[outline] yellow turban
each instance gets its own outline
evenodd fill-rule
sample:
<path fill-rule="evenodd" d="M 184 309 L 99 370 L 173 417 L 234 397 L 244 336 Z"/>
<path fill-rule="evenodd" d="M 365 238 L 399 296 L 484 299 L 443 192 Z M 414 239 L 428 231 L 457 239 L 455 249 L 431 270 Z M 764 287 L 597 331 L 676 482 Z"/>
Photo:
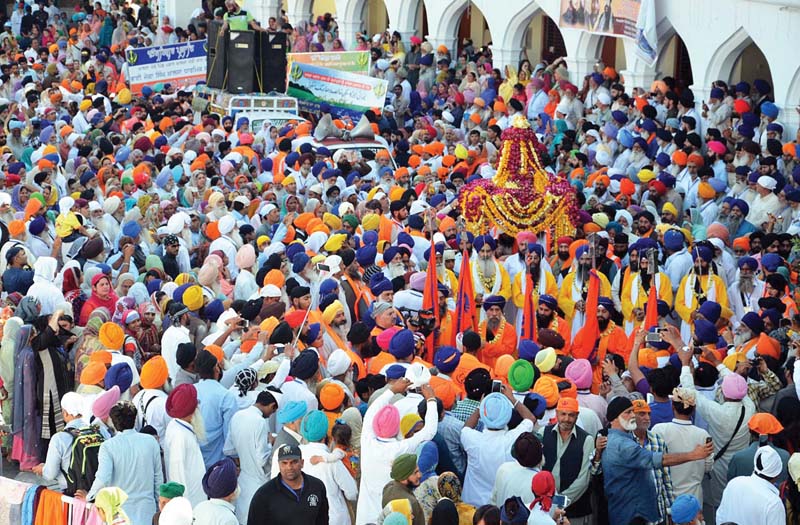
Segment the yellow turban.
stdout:
<path fill-rule="evenodd" d="M 259 326 L 260 330 L 267 332 L 271 334 L 280 322 L 277 318 L 273 317 L 269 317 L 261 322 Z"/>
<path fill-rule="evenodd" d="M 400 423 L 400 429 L 401 435 L 405 437 L 414 427 L 416 425 L 422 421 L 421 417 L 416 413 L 409 413 L 402 417 Z"/>
<path fill-rule="evenodd" d="M 717 193 L 712 186 L 707 182 L 701 182 L 698 187 L 698 196 L 705 199 L 713 199 Z"/>
<path fill-rule="evenodd" d="M 92 104 L 91 100 L 85 99 L 80 102 L 79 107 L 80 111 L 85 111 L 89 110 L 92 106 Z"/>
<path fill-rule="evenodd" d="M 182 302 L 189 310 L 195 312 L 199 310 L 204 305 L 202 288 L 196 284 L 187 288 L 184 292 Z"/>
<path fill-rule="evenodd" d="M 373 213 L 364 216 L 362 220 L 362 226 L 365 231 L 377 230 L 380 225 L 380 215 Z"/>
<path fill-rule="evenodd" d="M 327 212 L 325 212 L 322 219 L 323 223 L 327 226 L 332 230 L 337 230 L 341 229 L 342 225 L 342 220 L 334 214 Z"/>
<path fill-rule="evenodd" d="M 140 383 L 142 388 L 147 389 L 154 389 L 161 388 L 166 382 L 168 378 L 168 368 L 165 360 L 162 356 L 158 355 L 146 361 L 142 367 L 140 375 Z"/>
<path fill-rule="evenodd" d="M 670 202 L 666 202 L 662 207 L 662 213 L 663 213 L 667 212 L 672 214 L 673 216 L 678 217 L 678 213 L 676 207 Z"/>
<path fill-rule="evenodd" d="M 396 201 L 400 200 L 405 192 L 403 188 L 399 186 L 396 186 L 391 189 L 389 193 L 389 197 L 390 201 Z"/>
<path fill-rule="evenodd" d="M 724 358 L 723 363 L 729 370 L 734 371 L 737 364 L 748 360 L 745 354 L 741 352 L 734 352 L 729 354 Z"/>
<path fill-rule="evenodd" d="M 80 384 L 87 385 L 99 385 L 104 379 L 107 370 L 105 365 L 99 361 L 95 361 L 93 362 L 89 362 L 83 369 L 80 376 Z"/>
<path fill-rule="evenodd" d="M 324 245 L 325 250 L 330 253 L 337 252 L 342 249 L 343 245 L 347 238 L 347 234 L 334 234 L 328 239 Z"/>
<path fill-rule="evenodd" d="M 106 348 L 110 350 L 121 350 L 124 340 L 124 333 L 122 328 L 118 325 L 111 322 L 106 322 L 101 327 L 99 331 L 99 339 L 101 344 Z"/>
<path fill-rule="evenodd" d="M 288 176 L 282 181 L 282 185 L 285 187 L 289 186 L 291 184 L 296 182 L 293 176 Z"/>
<path fill-rule="evenodd" d="M 322 316 L 323 320 L 326 324 L 330 325 L 332 321 L 338 312 L 339 310 L 344 311 L 343 304 L 338 300 L 334 300 L 329 306 L 324 309 Z"/>
<path fill-rule="evenodd" d="M 464 160 L 468 157 L 468 151 L 466 147 L 462 144 L 458 144 L 455 149 L 455 156 L 457 159 Z"/>
<path fill-rule="evenodd" d="M 122 88 L 118 93 L 115 100 L 118 103 L 122 105 L 126 105 L 131 102 L 132 96 L 130 90 L 126 88 Z"/>
<path fill-rule="evenodd" d="M 186 273 L 179 273 L 181 274 L 177 275 L 174 281 L 176 285 L 180 286 L 181 285 L 189 283 L 194 282 L 194 279 L 190 274 Z"/>
<path fill-rule="evenodd" d="M 648 169 L 643 169 L 639 171 L 638 176 L 640 182 L 645 183 L 655 179 L 656 175 L 652 170 Z"/>
<path fill-rule="evenodd" d="M 257 238 L 257 245 L 260 249 L 263 245 L 270 241 L 269 237 L 265 235 L 262 235 Z"/>

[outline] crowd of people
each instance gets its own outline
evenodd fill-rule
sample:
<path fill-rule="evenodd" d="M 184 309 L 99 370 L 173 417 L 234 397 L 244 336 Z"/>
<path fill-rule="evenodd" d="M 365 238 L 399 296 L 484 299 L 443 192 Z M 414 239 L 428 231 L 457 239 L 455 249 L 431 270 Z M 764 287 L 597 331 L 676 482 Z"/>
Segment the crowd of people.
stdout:
<path fill-rule="evenodd" d="M 187 30 L 156 22 L 147 0 L 80 5 L 73 12 L 41 0 L 16 6 L 5 25 L 0 73 L 0 284 L 0 391 L 5 459 L 73 498 L 72 523 L 194 525 L 286 525 L 704 524 L 800 524 L 799 278 L 800 174 L 798 139 L 784 130 L 768 81 L 716 81 L 705 104 L 670 77 L 634 87 L 605 65 L 580 79 L 555 55 L 495 69 L 490 50 L 464 42 L 456 54 L 415 37 L 358 35 L 359 48 L 372 53 L 371 75 L 388 80 L 387 104 L 364 113 L 386 150 L 333 150 L 312 141 L 316 119 L 251 129 L 249 120 L 193 110 L 193 87 L 158 83 L 133 94 L 125 83 L 125 48 L 204 37 L 208 19 L 260 27 L 235 1 L 198 9 Z M 517 159 L 534 151 L 541 170 L 572 185 L 577 198 L 574 232 L 522 231 L 513 235 L 490 223 L 473 232 L 464 223 L 458 195 L 466 184 L 502 176 Z M 336 20 L 327 15 L 301 30 L 274 18 L 263 29 L 290 33 L 293 51 L 336 50 Z M 509 141 L 509 128 L 534 130 L 529 150 Z M 319 117 L 343 129 L 354 125 L 325 104 Z M 63 508 L 42 497 L 50 522 L 67 519 Z M 21 523 L 33 523 L 32 502 L 25 496 Z M 0 494 L 0 516 L 18 503 Z"/>

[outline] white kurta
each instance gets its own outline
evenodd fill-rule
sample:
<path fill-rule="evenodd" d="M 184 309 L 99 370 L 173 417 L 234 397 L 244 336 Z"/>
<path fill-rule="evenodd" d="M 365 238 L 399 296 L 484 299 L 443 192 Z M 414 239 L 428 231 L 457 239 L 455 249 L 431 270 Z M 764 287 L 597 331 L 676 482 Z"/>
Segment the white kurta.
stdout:
<path fill-rule="evenodd" d="M 194 507 L 194 525 L 237 525 L 237 518 L 234 509 L 234 505 L 224 500 L 215 498 L 202 502 Z"/>
<path fill-rule="evenodd" d="M 231 420 L 231 428 L 236 430 L 229 433 L 224 448 L 224 453 L 229 456 L 234 455 L 239 457 L 240 471 L 238 481 L 240 489 L 240 495 L 236 502 L 236 514 L 241 524 L 246 524 L 251 500 L 256 491 L 270 479 L 265 469 L 273 452 L 268 440 L 269 434 L 266 421 L 258 407 L 252 406 L 236 413 Z"/>
<path fill-rule="evenodd" d="M 390 471 L 392 463 L 397 456 L 406 453 L 414 453 L 420 444 L 433 438 L 436 433 L 438 422 L 438 412 L 429 405 L 426 415 L 424 427 L 411 438 L 400 440 L 379 438 L 374 434 L 373 425 L 375 416 L 379 410 L 388 404 L 394 395 L 392 391 L 387 389 L 372 402 L 365 415 L 363 422 L 361 440 L 361 457 L 362 473 L 359 491 L 356 524 L 363 525 L 376 522 L 382 508 L 382 492 L 385 485 L 391 481 Z"/>
<path fill-rule="evenodd" d="M 179 369 L 180 368 L 176 360 L 177 348 L 179 344 L 191 342 L 188 329 L 182 326 L 178 327 L 174 326 L 170 326 L 164 333 L 161 340 L 162 356 L 165 360 L 168 368 L 170 378 L 174 380 Z"/>
<path fill-rule="evenodd" d="M 351 501 L 357 501 L 358 492 L 355 481 L 341 460 L 330 463 L 322 462 L 312 465 L 310 459 L 314 456 L 323 456 L 330 453 L 329 449 L 323 443 L 315 442 L 300 446 L 304 461 L 303 472 L 322 480 L 325 485 L 328 500 L 329 516 L 329 525 L 350 525 L 351 521 L 345 499 Z"/>
<path fill-rule="evenodd" d="M 186 489 L 184 495 L 194 506 L 208 499 L 203 490 L 201 481 L 206 471 L 198 440 L 189 424 L 182 420 L 172 419 L 167 426 L 163 447 L 165 455 L 166 475 L 167 481 L 174 481 L 182 484 Z"/>

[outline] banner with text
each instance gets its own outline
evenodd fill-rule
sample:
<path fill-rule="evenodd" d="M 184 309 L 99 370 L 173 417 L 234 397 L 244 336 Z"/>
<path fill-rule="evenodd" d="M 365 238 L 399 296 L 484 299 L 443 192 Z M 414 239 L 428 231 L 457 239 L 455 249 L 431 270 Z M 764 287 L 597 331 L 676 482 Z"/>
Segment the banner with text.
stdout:
<path fill-rule="evenodd" d="M 364 75 L 368 75 L 370 66 L 370 55 L 368 51 L 347 51 L 343 52 L 307 53 L 291 53 L 287 54 L 289 71 L 293 62 L 301 63 Z"/>
<path fill-rule="evenodd" d="M 561 0 L 560 18 L 559 27 L 580 29 L 595 33 L 627 37 L 633 39 L 637 38 L 637 22 L 641 5 L 641 0 L 610 0 L 585 2 L 581 0 Z M 588 9 L 587 5 L 592 5 Z"/>
<path fill-rule="evenodd" d="M 346 115 L 357 121 L 367 109 L 384 106 L 389 81 L 352 73 L 298 62 L 294 62 L 289 72 L 286 95 L 297 98 L 301 109 L 312 112 L 319 113 L 321 103 L 326 103 L 331 106 L 336 116 Z"/>
<path fill-rule="evenodd" d="M 176 87 L 192 86 L 199 81 L 204 81 L 206 77 L 207 40 L 140 48 L 131 48 L 126 51 L 126 56 L 128 67 L 128 79 L 131 91 L 137 95 L 144 86 L 159 83 L 169 83 Z"/>

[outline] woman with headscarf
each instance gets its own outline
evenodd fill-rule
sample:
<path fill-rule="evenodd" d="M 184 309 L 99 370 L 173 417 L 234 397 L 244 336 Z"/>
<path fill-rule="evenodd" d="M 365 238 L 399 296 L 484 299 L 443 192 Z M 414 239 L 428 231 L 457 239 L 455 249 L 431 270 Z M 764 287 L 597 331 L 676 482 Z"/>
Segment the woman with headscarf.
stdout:
<path fill-rule="evenodd" d="M 438 488 L 438 477 L 436 473 L 439 457 L 438 449 L 436 445 L 433 441 L 427 441 L 420 445 L 417 450 L 417 465 L 421 474 L 420 484 L 413 491 L 423 510 L 425 517 L 425 523 L 429 522 L 434 508 L 441 497 Z"/>
<path fill-rule="evenodd" d="M 80 379 L 80 374 L 90 361 L 92 354 L 98 351 L 105 349 L 99 340 L 99 331 L 101 326 L 106 322 L 110 321 L 111 315 L 107 309 L 103 308 L 93 310 L 81 334 L 76 342 L 73 346 L 75 353 L 73 359 L 75 370 L 75 383 L 78 384 Z"/>
<path fill-rule="evenodd" d="M 446 498 L 454 503 L 458 513 L 459 518 L 458 525 L 472 525 L 475 512 L 475 507 L 466 503 L 461 500 L 462 485 L 460 480 L 456 474 L 452 472 L 444 472 L 438 476 L 437 484 L 437 488 L 442 498 Z"/>
<path fill-rule="evenodd" d="M 157 309 L 151 302 L 147 301 L 138 306 L 138 311 L 141 324 L 138 334 L 138 342 L 142 352 L 142 359 L 144 363 L 151 358 L 161 353 L 161 335 L 157 327 Z"/>
<path fill-rule="evenodd" d="M 12 428 L 13 440 L 11 458 L 19 462 L 21 470 L 29 470 L 40 463 L 42 458 L 41 441 L 41 419 L 36 416 L 38 408 L 37 388 L 35 376 L 36 357 L 30 343 L 31 334 L 33 330 L 32 323 L 39 316 L 38 303 L 34 298 L 22 298 L 15 314 L 23 322 L 17 333 L 14 345 L 14 374 L 12 404 Z"/>
<path fill-rule="evenodd" d="M 128 497 L 126 493 L 121 489 L 117 487 L 106 487 L 99 490 L 95 498 L 94 504 L 103 525 L 131 525 L 131 521 L 122 508 L 123 504 L 127 501 Z"/>
<path fill-rule="evenodd" d="M 83 306 L 79 318 L 78 325 L 84 326 L 92 312 L 98 308 L 105 308 L 110 312 L 115 312 L 118 298 L 112 287 L 111 279 L 107 275 L 100 273 L 91 278 L 91 294 Z"/>
<path fill-rule="evenodd" d="M 456 505 L 450 499 L 443 498 L 437 502 L 432 510 L 429 523 L 432 525 L 461 525 L 461 520 Z"/>

